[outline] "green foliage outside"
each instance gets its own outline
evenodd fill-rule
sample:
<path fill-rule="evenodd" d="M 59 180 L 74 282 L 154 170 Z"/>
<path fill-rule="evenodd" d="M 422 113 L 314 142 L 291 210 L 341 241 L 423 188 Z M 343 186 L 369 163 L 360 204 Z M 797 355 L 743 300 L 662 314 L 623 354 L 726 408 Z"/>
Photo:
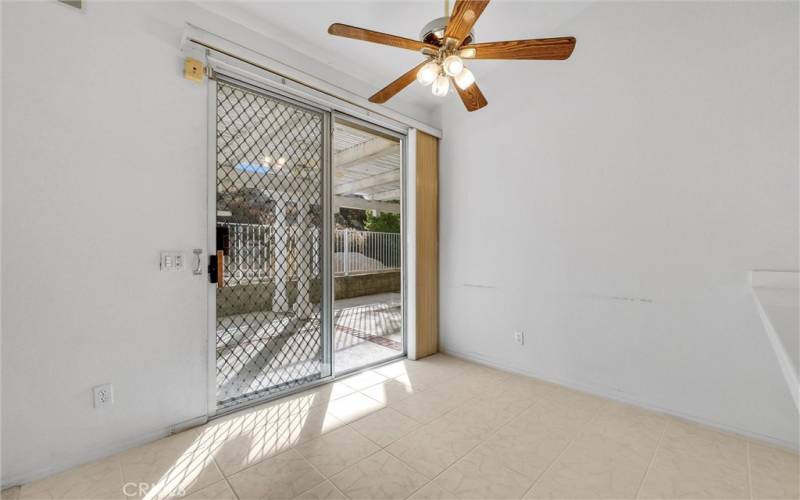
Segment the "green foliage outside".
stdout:
<path fill-rule="evenodd" d="M 401 226 L 400 223 L 400 214 L 383 212 L 379 212 L 378 216 L 372 215 L 371 211 L 367 211 L 364 226 L 367 231 L 381 232 L 396 233 L 400 233 Z"/>

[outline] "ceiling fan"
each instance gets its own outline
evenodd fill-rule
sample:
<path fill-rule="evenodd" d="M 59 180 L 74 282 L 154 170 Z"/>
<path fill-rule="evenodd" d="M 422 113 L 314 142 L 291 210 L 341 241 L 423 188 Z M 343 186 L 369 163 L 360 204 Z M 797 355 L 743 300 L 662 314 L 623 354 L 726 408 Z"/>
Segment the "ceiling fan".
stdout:
<path fill-rule="evenodd" d="M 384 103 L 407 86 L 415 79 L 423 85 L 432 85 L 432 93 L 437 96 L 445 96 L 449 91 L 452 79 L 455 88 L 468 111 L 474 111 L 488 105 L 487 101 L 475 82 L 473 73 L 464 66 L 464 59 L 535 60 L 563 60 L 569 58 L 574 49 L 576 41 L 574 37 L 568 37 L 477 43 L 472 29 L 476 21 L 488 4 L 490 0 L 456 0 L 452 13 L 449 12 L 449 4 L 445 1 L 445 16 L 429 22 L 421 31 L 420 41 L 337 23 L 332 24 L 328 30 L 328 34 L 422 52 L 426 59 L 369 98 L 373 103 Z"/>

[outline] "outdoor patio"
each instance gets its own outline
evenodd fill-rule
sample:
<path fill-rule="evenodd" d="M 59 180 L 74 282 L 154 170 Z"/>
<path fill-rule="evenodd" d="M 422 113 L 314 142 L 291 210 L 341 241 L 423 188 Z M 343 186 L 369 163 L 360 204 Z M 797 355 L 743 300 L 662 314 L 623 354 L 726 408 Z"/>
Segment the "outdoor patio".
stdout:
<path fill-rule="evenodd" d="M 220 402 L 239 401 L 247 395 L 260 396 L 274 387 L 276 381 L 282 381 L 287 385 L 319 378 L 322 371 L 322 337 L 318 318 L 299 320 L 289 313 L 276 313 L 269 311 L 257 311 L 220 318 L 217 336 L 217 397 Z M 403 353 L 401 294 L 390 292 L 338 300 L 334 302 L 334 372 L 338 374 L 398 356 Z"/>

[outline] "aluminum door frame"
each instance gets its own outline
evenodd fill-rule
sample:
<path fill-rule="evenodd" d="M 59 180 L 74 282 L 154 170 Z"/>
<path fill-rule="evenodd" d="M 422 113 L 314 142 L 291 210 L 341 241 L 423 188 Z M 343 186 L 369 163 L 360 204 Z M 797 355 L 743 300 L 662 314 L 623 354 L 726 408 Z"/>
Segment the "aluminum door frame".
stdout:
<path fill-rule="evenodd" d="M 216 117 L 217 75 L 270 96 L 296 103 L 324 113 L 325 117 L 325 138 L 323 174 L 323 201 L 327 209 L 323 211 L 323 279 L 322 296 L 324 301 L 322 323 L 329 330 L 325 356 L 330 362 L 330 376 L 278 394 L 269 395 L 223 411 L 217 410 L 216 359 L 216 287 L 209 283 L 207 290 L 207 368 L 206 372 L 207 412 L 208 420 L 313 388 L 359 372 L 407 358 L 409 345 L 408 302 L 407 244 L 409 227 L 407 202 L 409 185 L 408 172 L 410 139 L 408 133 L 415 129 L 405 129 L 406 133 L 347 113 L 333 106 L 326 106 L 318 99 L 313 100 L 305 99 L 290 89 L 278 88 L 271 82 L 262 82 L 242 76 L 238 71 L 223 72 L 209 68 L 213 76 L 208 79 L 207 92 L 207 177 L 206 181 L 207 203 L 207 256 L 216 246 L 216 184 L 217 180 L 216 149 Z M 336 118 L 365 126 L 399 139 L 402 153 L 401 178 L 401 279 L 403 352 L 398 356 L 367 365 L 355 370 L 337 375 L 335 371 L 333 325 L 333 240 L 332 236 L 333 178 L 332 158 L 333 136 L 333 124 Z"/>
<path fill-rule="evenodd" d="M 396 356 L 375 362 L 363 365 L 355 369 L 339 373 L 335 373 L 335 348 L 332 354 L 333 358 L 334 378 L 344 377 L 401 359 L 406 358 L 408 353 L 407 329 L 407 265 L 406 247 L 407 239 L 406 195 L 407 191 L 407 152 L 408 144 L 407 135 L 340 111 L 332 111 L 332 126 L 338 121 L 346 124 L 350 123 L 374 131 L 378 134 L 389 136 L 398 140 L 401 152 L 400 208 L 401 224 L 400 246 L 401 258 L 400 262 L 401 270 L 401 318 L 402 352 Z M 336 297 L 332 297 L 332 308 Z"/>
<path fill-rule="evenodd" d="M 333 293 L 332 188 L 332 109 L 275 91 L 254 81 L 244 80 L 239 76 L 213 72 L 207 86 L 208 125 L 207 130 L 207 243 L 207 256 L 216 248 L 217 200 L 217 79 L 237 85 L 270 98 L 323 114 L 323 123 L 322 218 L 322 289 L 321 294 L 322 308 L 320 322 L 323 345 L 323 363 L 328 374 L 317 380 L 277 393 L 267 394 L 224 408 L 218 408 L 216 375 L 217 371 L 216 346 L 217 327 L 216 300 L 216 285 L 207 281 L 207 415 L 209 419 L 231 413 L 320 385 L 334 380 L 333 349 Z"/>

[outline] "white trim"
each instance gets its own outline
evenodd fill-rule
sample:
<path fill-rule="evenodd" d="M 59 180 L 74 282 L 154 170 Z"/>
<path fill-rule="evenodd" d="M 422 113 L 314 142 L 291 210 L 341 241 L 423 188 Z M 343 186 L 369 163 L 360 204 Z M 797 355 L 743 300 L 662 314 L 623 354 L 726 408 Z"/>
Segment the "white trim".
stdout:
<path fill-rule="evenodd" d="M 47 467 L 36 469 L 32 471 L 8 477 L 0 487 L 3 489 L 19 485 L 23 485 L 38 480 L 87 464 L 116 455 L 120 453 L 199 426 L 208 422 L 208 418 L 203 415 L 154 431 L 143 433 L 131 438 L 106 446 L 94 447 L 85 452 L 69 455 L 57 460 Z"/>
<path fill-rule="evenodd" d="M 362 117 L 372 122 L 390 129 L 398 130 L 398 123 L 405 128 L 413 127 L 440 138 L 442 134 L 441 130 L 378 104 L 372 103 L 367 99 L 281 62 L 200 28 L 187 23 L 181 42 L 181 51 L 188 56 L 205 59 L 206 64 L 225 65 L 227 72 L 243 72 L 274 87 L 282 87 L 313 101 L 323 101 L 334 110 L 341 111 L 357 117 Z"/>
<path fill-rule="evenodd" d="M 282 91 L 276 92 L 271 88 L 262 88 L 262 80 L 240 72 L 229 73 L 227 66 L 215 79 L 209 79 L 208 116 L 208 144 L 207 152 L 208 174 L 207 197 L 208 213 L 208 246 L 216 252 L 217 202 L 217 122 L 218 118 L 217 89 L 219 82 L 242 88 L 274 100 L 321 115 L 323 119 L 323 187 L 322 205 L 332 206 L 330 183 L 332 179 L 332 149 L 333 127 L 330 108 L 309 102 L 292 92 Z M 253 398 L 227 407 L 219 408 L 217 398 L 216 332 L 218 319 L 216 306 L 217 286 L 209 283 L 208 332 L 208 382 L 207 411 L 208 419 L 230 414 L 296 393 L 304 391 L 318 384 L 328 383 L 334 381 L 333 316 L 333 293 L 332 244 L 331 230 L 333 226 L 332 213 L 329 209 L 325 214 L 322 227 L 323 255 L 323 288 L 321 336 L 328 340 L 325 349 L 330 350 L 329 363 L 322 363 L 321 378 L 313 383 L 307 383 L 289 390 L 266 396 Z"/>
<path fill-rule="evenodd" d="M 174 424 L 154 431 L 142 433 L 130 438 L 116 441 L 109 445 L 91 447 L 83 452 L 56 457 L 48 462 L 49 466 L 31 470 L 4 478 L 4 482 L 0 487 L 5 488 L 26 484 L 87 464 L 113 456 L 133 448 L 141 446 L 169 436 L 176 432 L 180 432 L 204 423 L 208 420 L 204 415 L 185 422 Z"/>
<path fill-rule="evenodd" d="M 217 130 L 217 82 L 211 79 L 206 87 L 208 93 L 207 100 L 207 180 L 206 187 L 207 201 L 206 205 L 207 217 L 207 251 L 204 258 L 208 259 L 216 250 L 216 225 L 217 215 L 215 210 L 217 191 L 216 183 L 217 169 L 216 138 Z M 216 414 L 217 408 L 216 394 L 217 390 L 216 369 L 216 286 L 208 281 L 208 272 L 203 273 L 207 296 L 207 309 L 206 313 L 207 335 L 207 415 L 210 419 Z"/>
<path fill-rule="evenodd" d="M 401 132 L 388 129 L 370 121 L 362 119 L 337 110 L 333 115 L 334 123 L 338 121 L 347 124 L 364 127 L 376 133 L 384 134 L 395 138 L 400 143 L 401 151 L 400 178 L 400 209 L 394 213 L 400 213 L 401 219 L 401 288 L 403 356 L 409 357 L 408 310 L 416 305 L 410 305 L 408 292 L 409 288 L 408 251 L 408 234 L 415 226 L 415 222 L 408 217 L 408 200 L 409 193 L 415 193 L 415 185 L 409 184 L 411 178 L 408 173 L 408 166 L 412 153 L 410 136 L 416 133 L 415 129 L 405 129 Z M 333 196 L 334 214 L 339 207 L 348 207 L 348 203 L 337 203 L 337 196 Z M 387 208 L 379 203 L 375 205 L 380 210 L 393 212 L 392 207 Z"/>
<path fill-rule="evenodd" d="M 702 425 L 738 435 L 790 450 L 795 451 L 800 450 L 798 443 L 786 441 L 779 438 L 750 431 L 737 427 L 724 424 L 698 416 L 675 411 L 637 399 L 625 397 L 614 391 L 601 385 L 578 382 L 572 380 L 548 377 L 536 372 L 512 366 L 495 358 L 481 355 L 476 353 L 444 348 L 440 342 L 439 352 L 459 358 L 501 370 L 522 375 L 587 393 L 607 399 L 624 403 L 648 410 L 668 415 Z"/>
<path fill-rule="evenodd" d="M 404 225 L 407 233 L 404 247 L 407 260 L 403 262 L 404 274 L 406 278 L 404 295 L 406 355 L 412 359 L 416 357 L 415 328 L 415 285 L 416 281 L 415 254 L 415 204 L 416 185 L 415 162 L 416 130 L 420 129 L 436 137 L 442 137 L 440 130 L 384 107 L 374 104 L 363 98 L 200 28 L 187 24 L 181 44 L 181 50 L 186 56 L 202 60 L 211 71 L 273 93 L 294 101 L 300 100 L 329 113 L 331 117 L 359 122 L 380 128 L 390 134 L 395 134 L 406 145 L 403 172 L 407 189 L 402 206 L 408 208 L 403 212 Z M 210 254 L 216 246 L 216 212 L 210 208 L 216 205 L 216 90 L 216 82 L 212 77 L 208 87 L 208 199 L 208 246 Z M 216 287 L 209 285 L 208 290 L 208 378 L 207 412 L 210 419 L 216 414 L 216 366 L 215 351 L 216 315 Z"/>

